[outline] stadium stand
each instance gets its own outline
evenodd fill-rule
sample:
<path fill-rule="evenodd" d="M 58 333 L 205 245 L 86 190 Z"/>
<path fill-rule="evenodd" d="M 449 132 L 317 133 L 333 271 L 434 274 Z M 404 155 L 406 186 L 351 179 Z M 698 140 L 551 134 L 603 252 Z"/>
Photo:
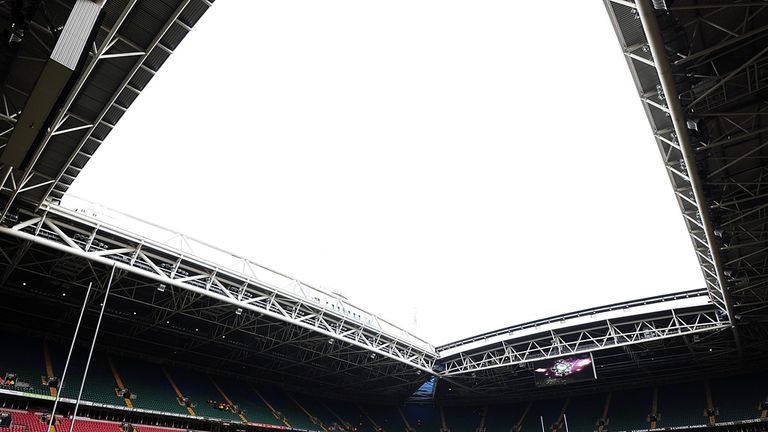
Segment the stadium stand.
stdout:
<path fill-rule="evenodd" d="M 542 430 L 542 420 L 545 431 L 552 431 L 551 426 L 556 422 L 559 417 L 565 401 L 560 398 L 555 400 L 537 401 L 532 404 L 522 424 L 521 432 L 537 432 Z"/>
<path fill-rule="evenodd" d="M 317 399 L 300 395 L 290 395 L 290 398 L 302 412 L 306 415 L 316 428 L 325 429 L 331 429 L 335 426 L 343 425 L 343 422 L 333 416 L 326 407 L 323 406 L 321 401 Z"/>
<path fill-rule="evenodd" d="M 140 360 L 116 358 L 112 360 L 122 377 L 124 384 L 136 397 L 132 402 L 135 407 L 145 409 L 176 414 L 188 414 L 187 410 L 178 403 L 173 389 L 163 374 L 159 365 L 148 363 Z"/>
<path fill-rule="evenodd" d="M 217 409 L 221 410 L 222 409 L 228 413 L 236 416 L 244 422 L 247 422 L 247 418 L 245 417 L 245 413 L 239 404 L 232 399 L 226 391 L 222 388 L 218 382 L 218 378 L 208 375 L 208 379 L 215 389 L 220 397 L 216 405 Z"/>
<path fill-rule="evenodd" d="M 94 352 L 90 363 L 85 387 L 83 389 L 83 400 L 114 406 L 126 406 L 125 402 L 115 394 L 116 384 L 108 363 L 107 358 L 103 353 Z M 62 397 L 76 400 L 85 370 L 88 353 L 87 348 L 75 346 L 62 389 Z M 67 350 L 62 347 L 51 345 L 51 356 L 57 376 L 61 377 L 63 373 L 67 355 Z"/>
<path fill-rule="evenodd" d="M 563 430 L 563 425 L 555 426 L 564 411 L 571 431 L 594 431 L 607 405 L 608 431 L 644 430 L 650 428 L 649 415 L 653 411 L 654 387 L 615 391 L 611 393 L 598 393 L 564 399 L 541 400 L 530 403 L 482 406 L 458 406 L 406 405 L 401 407 L 381 405 L 360 406 L 353 402 L 325 399 L 285 391 L 266 385 L 254 385 L 223 377 L 211 377 L 206 374 L 178 367 L 167 370 L 181 392 L 193 401 L 196 415 L 236 423 L 244 421 L 281 427 L 286 425 L 274 416 L 266 401 L 295 429 L 315 431 L 352 430 L 359 432 L 406 430 L 401 412 L 413 430 L 436 432 L 447 430 L 454 432 L 478 430 L 485 411 L 484 429 L 488 432 L 508 432 L 519 424 L 521 432 L 539 432 L 543 421 L 545 431 Z M 132 407 L 172 414 L 189 414 L 176 398 L 173 387 L 164 375 L 162 366 L 142 360 L 111 356 L 95 351 L 91 364 L 83 396 L 84 401 L 120 407 L 131 408 L 115 392 L 118 380 L 135 395 Z M 761 414 L 760 404 L 768 394 L 768 379 L 762 371 L 743 375 L 709 379 L 713 405 L 719 411 L 715 421 L 719 423 L 759 419 Z M 658 427 L 662 428 L 706 425 L 706 380 L 702 378 L 693 382 L 670 384 L 657 388 Z M 41 378 L 46 375 L 42 341 L 26 338 L 2 354 L 0 366 L 5 370 L 17 372 L 19 382 L 28 379 L 34 383 L 29 388 L 4 385 L 5 389 L 25 389 L 36 394 L 48 395 L 50 390 L 41 384 Z M 74 353 L 63 396 L 69 398 L 76 397 L 85 362 L 85 350 L 80 346 Z M 34 413 L 13 411 L 14 422 L 27 425 L 32 432 L 42 422 Z M 61 374 L 66 353 L 62 347 L 51 345 L 50 352 L 56 374 Z M 115 423 L 91 425 L 84 421 L 76 430 L 111 430 Z M 232 409 L 220 409 L 210 401 L 238 407 L 242 410 L 242 418 Z"/>
<path fill-rule="evenodd" d="M 488 432 L 508 432 L 519 422 L 528 406 L 527 402 L 522 404 L 506 405 L 495 404 L 488 406 L 485 419 L 485 427 Z"/>
<path fill-rule="evenodd" d="M 45 373 L 42 346 L 38 341 L 20 336 L 18 337 L 8 336 L 12 341 L 9 348 L 4 349 L 0 358 L 0 387 L 12 390 L 44 395 L 49 395 L 49 389 L 42 384 L 41 378 Z M 11 379 L 13 375 L 17 376 L 15 380 Z"/>
<path fill-rule="evenodd" d="M 483 408 L 481 407 L 467 407 L 454 406 L 450 407 L 444 407 L 442 411 L 445 418 L 446 428 L 452 432 L 470 431 L 475 431 L 480 425 Z"/>
<path fill-rule="evenodd" d="M 764 374 L 750 374 L 711 380 L 714 406 L 719 409 L 718 422 L 725 422 L 753 419 L 761 416 L 760 404 L 768 398 L 768 380 Z"/>
<path fill-rule="evenodd" d="M 359 432 L 374 432 L 374 426 L 361 410 L 354 404 L 345 401 L 324 400 L 320 402 L 327 411 L 331 413 L 336 422 L 341 422 L 341 424 L 347 424 L 355 428 Z"/>
<path fill-rule="evenodd" d="M 177 368 L 173 369 L 168 369 L 168 373 L 173 379 L 176 384 L 183 395 L 191 400 L 195 406 L 193 408 L 196 415 L 201 416 L 231 421 L 241 421 L 240 417 L 236 414 L 226 409 L 220 409 L 216 407 L 225 401 L 214 387 L 206 374 L 193 371 Z"/>
<path fill-rule="evenodd" d="M 78 417 L 74 424 L 74 431 L 79 432 L 168 432 L 191 431 L 188 429 L 182 429 L 148 425 L 132 425 L 122 422 L 95 420 L 86 418 Z M 48 418 L 46 414 L 37 412 L 1 409 L 0 413 L 8 413 L 11 417 L 11 428 L 5 428 L 0 427 L 0 430 L 35 432 L 46 432 Z M 62 417 L 58 417 L 55 425 L 56 431 L 68 431 L 73 422 L 71 418 Z"/>
<path fill-rule="evenodd" d="M 223 378 L 218 378 L 217 381 L 221 388 L 227 393 L 229 397 L 236 401 L 245 412 L 244 416 L 251 422 L 279 426 L 284 426 L 284 424 L 274 416 L 269 408 L 263 402 L 253 390 L 250 385 L 243 385 L 243 383 L 225 377 Z"/>
<path fill-rule="evenodd" d="M 410 426 L 417 431 L 437 431 L 441 430 L 441 424 L 439 411 L 429 406 L 415 405 L 406 405 L 402 410 Z"/>
<path fill-rule="evenodd" d="M 74 431 L 81 432 L 178 432 L 183 429 L 169 428 L 156 426 L 131 424 L 122 422 L 118 422 L 95 420 L 78 417 L 74 422 Z M 60 422 L 61 427 L 56 430 L 68 431 L 73 420 L 69 418 L 62 418 Z"/>
<path fill-rule="evenodd" d="M 650 413 L 652 402 L 652 389 L 638 389 L 636 390 L 626 390 L 616 391 L 612 393 L 608 410 L 608 429 L 612 431 L 635 430 L 641 430 L 649 428 L 646 419 Z"/>
<path fill-rule="evenodd" d="M 380 405 L 367 405 L 360 408 L 373 424 L 386 431 L 397 430 L 405 430 L 405 425 L 397 407 Z"/>
<path fill-rule="evenodd" d="M 602 393 L 600 394 L 577 397 L 572 397 L 565 412 L 567 419 L 569 430 L 578 431 L 591 431 L 596 430 L 598 420 L 602 417 L 604 407 L 607 395 Z"/>
<path fill-rule="evenodd" d="M 0 412 L 5 412 L 10 414 L 11 418 L 11 425 L 10 430 L 15 431 L 20 431 L 25 430 L 31 432 L 46 432 L 47 425 L 43 420 L 43 415 L 34 412 L 9 410 L 0 410 Z"/>
<path fill-rule="evenodd" d="M 318 425 L 314 424 L 308 416 L 297 406 L 295 402 L 291 400 L 288 394 L 281 390 L 261 385 L 258 389 L 259 394 L 266 399 L 273 408 L 284 417 L 291 427 L 306 430 L 314 430 L 318 431 L 322 430 Z"/>
<path fill-rule="evenodd" d="M 760 2 L 673 0 L 603 0 L 651 124 L 703 270 L 704 288 L 593 308 L 509 327 L 436 347 L 332 294 L 173 232 L 186 247 L 153 240 L 82 208 L 65 207 L 58 202 L 118 121 L 214 0 L 55 0 L 0 1 L 0 92 L 3 100 L 0 118 L 0 276 L 0 325 L 24 334 L 2 334 L 0 356 L 0 415 L 0 431 L 45 432 L 45 412 L 57 391 L 52 377 L 62 376 L 69 345 L 63 342 L 72 334 L 86 285 L 101 293 L 114 282 L 88 373 L 78 420 L 58 416 L 56 431 L 101 432 L 177 432 L 191 429 L 141 424 L 204 425 L 211 432 L 275 429 L 333 432 L 539 432 L 615 432 L 657 429 L 726 432 L 763 432 L 768 430 L 768 299 L 766 295 L 765 110 L 768 64 L 765 60 L 768 8 Z M 532 377 L 533 364 L 559 357 L 569 349 L 594 350 L 593 366 L 600 363 L 595 383 L 568 382 L 568 398 L 556 387 L 540 388 Z M 68 370 L 58 413 L 70 413 L 84 376 L 89 344 L 79 341 Z M 39 69 L 54 59 L 54 46 L 82 59 L 53 81 Z M 414 388 L 442 380 L 460 383 L 450 394 L 426 393 L 409 399 Z M 224 328 L 227 340 L 190 348 L 187 341 Z M 98 301 L 84 297 L 85 335 L 94 327 Z M 246 368 L 263 375 L 243 375 L 241 380 L 219 377 L 216 367 Z M 127 350 L 152 362 L 107 354 Z M 312 393 L 340 395 L 344 401 L 314 397 Z M 196 256 L 190 242 L 214 254 Z M 175 318 L 162 328 L 159 310 Z M 281 383 L 278 387 L 251 383 L 249 379 Z M 697 379 L 679 383 L 681 371 Z M 389 401 L 392 405 L 371 405 L 371 401 Z M 27 335 L 44 334 L 45 341 Z M 281 387 L 306 391 L 289 393 Z"/>
<path fill-rule="evenodd" d="M 667 427 L 701 425 L 706 424 L 706 418 L 703 413 L 706 407 L 704 383 L 698 380 L 698 382 L 677 384 L 660 387 L 658 392 L 659 396 L 659 412 L 662 416 L 658 426 Z"/>

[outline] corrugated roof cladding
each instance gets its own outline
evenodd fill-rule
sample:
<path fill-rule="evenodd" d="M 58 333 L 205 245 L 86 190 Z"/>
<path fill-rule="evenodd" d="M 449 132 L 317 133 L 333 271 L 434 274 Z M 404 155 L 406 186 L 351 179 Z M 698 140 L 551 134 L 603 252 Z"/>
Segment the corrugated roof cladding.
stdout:
<path fill-rule="evenodd" d="M 80 88 L 68 111 L 93 125 L 89 128 L 53 136 L 41 155 L 35 170 L 46 176 L 58 180 L 50 189 L 51 197 L 59 199 L 104 140 L 115 125 L 160 68 L 187 34 L 187 29 L 195 24 L 206 11 L 210 2 L 203 0 L 137 0 L 114 35 L 119 39 L 109 49 L 108 54 L 142 52 L 146 54 L 101 59 L 96 63 Z M 100 46 L 131 2 L 127 0 L 109 0 L 103 8 L 105 15 L 95 45 Z M 32 88 L 36 78 L 26 75 L 15 77 L 23 92 Z M 58 14 L 64 16 L 75 2 L 71 0 L 58 2 L 54 10 Z M 39 188 L 27 195 L 28 199 L 41 200 L 48 191 L 44 188 Z M 149 46 L 159 38 L 159 46 Z M 83 122 L 66 124 L 80 126 Z M 24 43 L 36 43 L 30 39 Z"/>

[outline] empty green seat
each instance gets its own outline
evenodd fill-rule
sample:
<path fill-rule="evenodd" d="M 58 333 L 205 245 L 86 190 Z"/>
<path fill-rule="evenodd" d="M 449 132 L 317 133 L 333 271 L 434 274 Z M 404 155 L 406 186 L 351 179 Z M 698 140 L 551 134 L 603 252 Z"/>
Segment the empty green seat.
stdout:
<path fill-rule="evenodd" d="M 662 416 L 657 426 L 664 427 L 703 425 L 707 424 L 707 419 L 704 415 L 704 411 L 706 407 L 706 399 L 705 386 L 703 380 L 698 382 L 677 384 L 660 387 L 658 393 L 659 401 L 657 407 Z"/>
<path fill-rule="evenodd" d="M 528 404 L 526 403 L 522 403 L 520 404 L 490 405 L 487 407 L 487 411 L 485 423 L 486 432 L 509 432 L 522 416 Z"/>
<path fill-rule="evenodd" d="M 650 427 L 646 417 L 651 413 L 652 401 L 652 389 L 648 388 L 638 389 L 616 391 L 612 393 L 608 414 L 609 423 L 608 428 L 612 432 L 631 430 L 646 429 Z"/>
<path fill-rule="evenodd" d="M 564 400 L 560 399 L 553 400 L 537 401 L 533 403 L 523 423 L 522 432 L 540 432 L 542 429 L 542 420 L 543 422 L 545 431 L 550 431 L 553 424 L 557 421 L 564 404 Z"/>
<path fill-rule="evenodd" d="M 568 408 L 566 410 L 566 418 L 568 425 L 569 432 L 592 432 L 596 430 L 596 424 L 598 420 L 602 415 L 604 406 L 606 400 L 607 394 L 599 394 L 597 395 L 592 395 L 575 397 L 571 398 Z"/>
<path fill-rule="evenodd" d="M 388 432 L 399 431 L 397 432 L 405 430 L 405 425 L 396 406 L 380 405 L 367 405 L 362 407 L 365 411 L 378 426 Z"/>
<path fill-rule="evenodd" d="M 245 411 L 245 416 L 249 422 L 259 423 L 280 426 L 285 426 L 282 422 L 274 417 L 270 410 L 259 397 L 251 384 L 227 378 L 219 378 L 217 381 L 219 385 L 226 393 L 231 400 Z"/>
<path fill-rule="evenodd" d="M 278 389 L 267 387 L 259 387 L 259 391 L 268 402 L 287 419 L 290 425 L 295 428 L 318 431 L 322 430 L 319 426 L 312 423 L 305 413 L 301 411 L 295 403 L 288 398 L 287 394 L 283 391 Z"/>
<path fill-rule="evenodd" d="M 168 369 L 169 376 L 171 376 L 183 395 L 191 400 L 195 405 L 194 410 L 197 416 L 221 419 L 223 420 L 240 422 L 241 418 L 237 414 L 227 411 L 220 410 L 208 403 L 208 399 L 219 402 L 225 402 L 224 398 L 212 384 L 208 375 L 201 373 L 185 369 L 175 368 L 177 369 Z"/>
<path fill-rule="evenodd" d="M 471 407 L 449 406 L 444 406 L 443 411 L 445 416 L 447 428 L 454 432 L 474 432 L 480 425 L 482 411 L 483 407 Z"/>
<path fill-rule="evenodd" d="M 406 405 L 402 409 L 411 427 L 418 432 L 439 432 L 441 428 L 441 422 L 438 410 L 434 406 L 420 405 Z"/>
<path fill-rule="evenodd" d="M 17 384 L 14 386 L 0 386 L 7 389 L 43 395 L 50 395 L 50 391 L 48 387 L 42 384 L 41 378 L 46 375 L 43 353 L 42 343 L 20 336 L 12 336 L 13 341 L 6 341 L 0 357 L 0 379 L 4 379 L 6 373 L 15 373 L 17 376 Z"/>
<path fill-rule="evenodd" d="M 189 414 L 186 408 L 179 404 L 174 390 L 163 373 L 160 365 L 153 364 L 138 360 L 123 358 L 114 358 L 113 360 L 116 368 L 122 379 L 123 383 L 136 397 L 133 401 L 133 407 L 176 414 Z"/>
<path fill-rule="evenodd" d="M 714 406 L 719 409 L 719 415 L 716 422 L 722 422 L 755 419 L 759 418 L 761 414 L 759 408 L 760 404 L 768 395 L 768 378 L 763 374 L 750 374 L 712 380 L 710 384 Z"/>

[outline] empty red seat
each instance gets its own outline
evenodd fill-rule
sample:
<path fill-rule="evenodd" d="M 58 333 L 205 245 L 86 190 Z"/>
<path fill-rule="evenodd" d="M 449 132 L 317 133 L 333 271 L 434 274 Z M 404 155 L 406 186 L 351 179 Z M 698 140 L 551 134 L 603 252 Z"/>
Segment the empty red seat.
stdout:
<path fill-rule="evenodd" d="M 22 432 L 46 432 L 47 424 L 42 421 L 40 413 L 22 411 L 0 410 L 11 414 L 12 424 L 10 429 L 3 428 L 3 431 Z M 79 418 L 75 421 L 73 431 L 76 432 L 122 432 L 120 428 L 120 423 Z M 179 432 L 183 431 L 182 429 L 168 428 L 156 426 L 133 425 L 140 432 Z M 70 418 L 58 418 L 57 427 L 57 432 L 68 432 L 72 421 Z"/>

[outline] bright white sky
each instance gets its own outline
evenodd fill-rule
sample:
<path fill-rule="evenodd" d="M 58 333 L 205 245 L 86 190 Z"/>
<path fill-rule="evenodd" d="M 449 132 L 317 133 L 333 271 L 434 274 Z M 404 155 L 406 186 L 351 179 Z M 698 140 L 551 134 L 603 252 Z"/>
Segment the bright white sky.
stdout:
<path fill-rule="evenodd" d="M 130 109 L 71 188 L 72 193 L 205 240 L 313 284 L 340 291 L 357 304 L 438 344 L 508 325 L 583 308 L 662 293 L 702 287 L 704 283 L 653 138 L 603 4 L 599 1 L 524 2 L 503 0 L 355 0 L 221 1 L 215 3 Z"/>

